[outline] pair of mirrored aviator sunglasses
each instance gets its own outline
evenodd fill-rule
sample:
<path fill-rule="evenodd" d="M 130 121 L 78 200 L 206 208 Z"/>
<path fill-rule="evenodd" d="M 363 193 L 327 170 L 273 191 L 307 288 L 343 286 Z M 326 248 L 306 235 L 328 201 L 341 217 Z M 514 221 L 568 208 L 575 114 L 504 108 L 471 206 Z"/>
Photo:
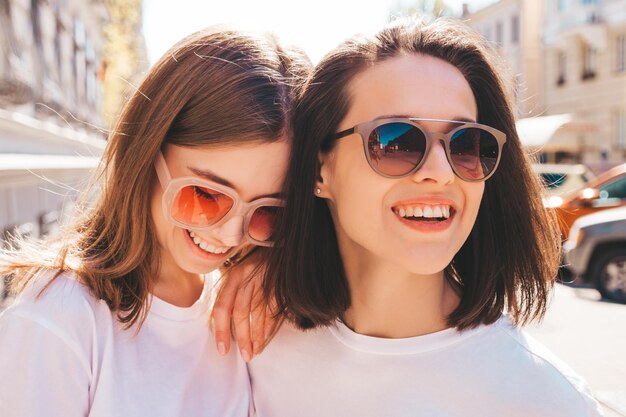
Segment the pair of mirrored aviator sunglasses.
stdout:
<path fill-rule="evenodd" d="M 362 137 L 366 159 L 373 170 L 384 177 L 393 178 L 400 178 L 408 176 L 417 171 L 425 160 L 430 150 L 438 140 L 443 143 L 448 161 L 455 174 L 463 180 L 471 182 L 484 181 L 493 175 L 499 163 L 506 136 L 503 132 L 485 125 L 463 121 L 417 118 L 383 118 L 359 124 L 352 128 L 336 133 L 333 139 L 339 139 L 356 133 Z M 447 133 L 426 132 L 419 123 L 425 121 L 447 123 L 454 127 Z"/>
<path fill-rule="evenodd" d="M 163 190 L 162 207 L 165 218 L 171 223 L 179 227 L 195 231 L 210 230 L 223 224 L 233 217 L 239 215 L 243 217 L 243 231 L 245 239 L 252 244 L 263 246 L 272 246 L 275 222 L 284 205 L 284 200 L 275 198 L 261 198 L 248 203 L 243 201 L 234 189 L 212 181 L 192 176 L 180 177 L 172 179 L 164 157 L 159 150 L 155 163 L 155 167 L 158 178 Z"/>

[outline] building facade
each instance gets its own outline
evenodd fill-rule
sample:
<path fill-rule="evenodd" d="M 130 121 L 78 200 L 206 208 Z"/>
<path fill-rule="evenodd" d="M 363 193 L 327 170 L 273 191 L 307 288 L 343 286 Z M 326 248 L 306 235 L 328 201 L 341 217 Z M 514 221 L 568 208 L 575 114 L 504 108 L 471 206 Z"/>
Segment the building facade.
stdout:
<path fill-rule="evenodd" d="M 626 161 L 626 0 L 545 0 L 544 39 L 545 72 L 544 85 L 545 105 L 548 114 L 569 114 L 576 120 L 587 124 L 589 128 L 581 132 L 556 131 L 554 141 L 575 159 L 593 166 L 599 164 L 612 165 Z"/>
<path fill-rule="evenodd" d="M 481 33 L 491 44 L 497 53 L 502 58 L 501 67 L 501 72 L 507 83 L 514 102 L 516 106 L 516 114 L 520 118 L 536 116 L 544 112 L 543 97 L 541 93 L 542 65 L 541 25 L 543 10 L 539 1 L 533 0 L 502 0 L 472 13 L 465 4 L 462 19 L 469 25 Z"/>
<path fill-rule="evenodd" d="M 472 14 L 465 8 L 463 18 L 489 40 L 506 63 L 504 71 L 517 106 L 518 132 L 522 141 L 540 160 L 550 162 L 584 162 L 599 172 L 626 159 L 626 0 L 501 0 Z"/>
<path fill-rule="evenodd" d="M 8 245 L 10 235 L 19 234 L 39 237 L 53 232 L 62 214 L 88 182 L 105 145 L 105 134 L 102 130 L 102 81 L 105 65 L 103 50 L 105 42 L 103 28 L 110 20 L 104 0 L 1 0 L 0 5 L 0 245 Z"/>

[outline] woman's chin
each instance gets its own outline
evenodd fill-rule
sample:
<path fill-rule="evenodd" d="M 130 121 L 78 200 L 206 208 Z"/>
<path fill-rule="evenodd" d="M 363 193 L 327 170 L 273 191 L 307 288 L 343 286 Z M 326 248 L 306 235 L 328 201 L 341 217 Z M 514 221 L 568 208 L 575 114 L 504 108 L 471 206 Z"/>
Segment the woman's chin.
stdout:
<path fill-rule="evenodd" d="M 215 262 L 211 262 L 209 265 L 205 262 L 201 264 L 196 262 L 196 263 L 186 265 L 186 268 L 184 268 L 187 272 L 197 274 L 206 274 L 218 269 L 223 266 L 224 262 L 219 261 Z"/>
<path fill-rule="evenodd" d="M 406 269 L 411 273 L 417 275 L 429 276 L 434 275 L 441 274 L 448 266 L 452 261 L 452 257 L 445 256 L 438 259 L 433 257 L 429 258 L 425 257 L 418 261 L 414 261 L 406 265 Z"/>

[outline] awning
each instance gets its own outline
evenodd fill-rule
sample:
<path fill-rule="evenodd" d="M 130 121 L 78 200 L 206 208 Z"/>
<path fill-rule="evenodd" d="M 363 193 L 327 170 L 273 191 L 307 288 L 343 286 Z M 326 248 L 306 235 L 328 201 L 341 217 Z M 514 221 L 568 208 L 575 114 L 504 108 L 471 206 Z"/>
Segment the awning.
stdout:
<path fill-rule="evenodd" d="M 541 116 L 521 119 L 516 122 L 516 127 L 518 135 L 523 146 L 532 148 L 545 147 L 551 145 L 566 148 L 579 147 L 578 143 L 570 138 L 564 137 L 559 138 L 556 132 L 563 133 L 572 133 L 576 134 L 593 133 L 597 131 L 595 125 L 583 122 L 574 121 L 573 114 L 556 114 L 558 115 Z"/>
<path fill-rule="evenodd" d="M 15 171 L 30 171 L 43 170 L 41 171 L 84 169 L 90 170 L 95 169 L 98 165 L 100 158 L 94 157 L 75 156 L 65 155 L 49 155 L 27 154 L 0 154 L 0 172 Z"/>
<path fill-rule="evenodd" d="M 69 125 L 60 125 L 50 121 L 36 119 L 26 114 L 0 109 L 0 153 L 13 153 L 18 154 L 23 153 L 49 155 L 86 155 L 98 157 L 102 154 L 107 142 L 103 138 L 105 134 L 97 134 L 77 129 Z"/>
<path fill-rule="evenodd" d="M 89 180 L 100 163 L 100 159 L 96 157 L 89 157 L 62 155 L 13 154 L 0 154 L 0 188 L 7 185 L 12 186 L 20 184 L 31 184 L 49 180 L 58 181 L 72 181 L 78 179 Z"/>

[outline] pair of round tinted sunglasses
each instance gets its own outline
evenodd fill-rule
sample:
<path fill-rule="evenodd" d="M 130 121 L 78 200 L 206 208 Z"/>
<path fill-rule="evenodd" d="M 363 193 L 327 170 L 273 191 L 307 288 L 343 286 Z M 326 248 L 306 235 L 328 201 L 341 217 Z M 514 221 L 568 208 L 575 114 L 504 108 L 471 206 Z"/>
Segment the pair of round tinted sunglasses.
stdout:
<path fill-rule="evenodd" d="M 276 220 L 284 206 L 284 200 L 275 198 L 261 198 L 247 203 L 242 200 L 234 189 L 206 179 L 191 176 L 172 178 L 162 153 L 159 150 L 155 162 L 155 168 L 158 178 L 163 189 L 162 207 L 165 218 L 171 223 L 182 228 L 195 230 L 210 230 L 223 224 L 234 216 L 239 215 L 243 217 L 243 227 L 244 237 L 251 243 L 262 246 L 273 246 L 273 234 Z"/>
<path fill-rule="evenodd" d="M 349 129 L 336 133 L 333 139 L 339 139 L 354 133 L 359 134 L 362 138 L 367 160 L 373 170 L 384 177 L 399 178 L 407 176 L 417 171 L 425 160 L 431 147 L 438 141 L 443 142 L 448 161 L 455 174 L 463 180 L 472 182 L 485 180 L 493 175 L 499 163 L 506 136 L 503 132 L 485 125 L 463 121 L 417 118 L 383 118 L 359 124 Z M 426 132 L 419 123 L 425 121 L 446 123 L 454 126 L 448 133 Z"/>

